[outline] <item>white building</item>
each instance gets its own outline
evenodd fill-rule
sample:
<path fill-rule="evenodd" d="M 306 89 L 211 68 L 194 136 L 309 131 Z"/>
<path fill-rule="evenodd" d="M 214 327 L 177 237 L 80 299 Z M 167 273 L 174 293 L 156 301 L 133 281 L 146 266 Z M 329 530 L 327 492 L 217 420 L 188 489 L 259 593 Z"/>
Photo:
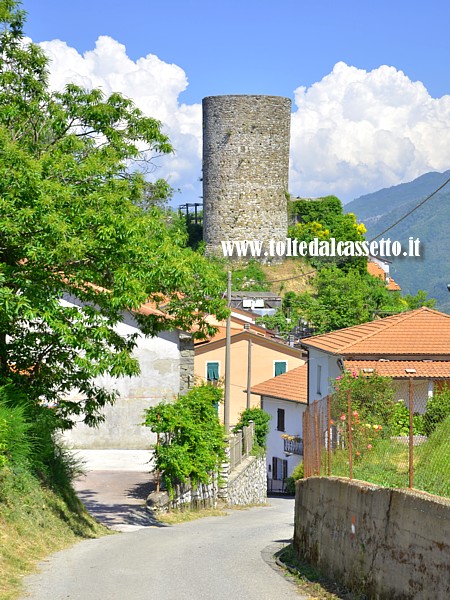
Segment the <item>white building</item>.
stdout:
<path fill-rule="evenodd" d="M 72 448 L 99 449 L 148 449 L 150 445 L 155 442 L 155 435 L 146 427 L 142 426 L 145 409 L 157 404 L 162 400 L 170 401 L 188 390 L 194 384 L 194 354 L 193 341 L 190 335 L 179 330 L 164 331 L 153 337 L 146 337 L 140 330 L 137 322 L 132 313 L 128 312 L 123 314 L 123 319 L 116 329 L 123 337 L 138 333 L 138 340 L 134 352 L 140 364 L 140 375 L 131 377 L 118 377 L 104 376 L 96 378 L 95 382 L 108 391 L 117 390 L 120 394 L 114 405 L 108 405 L 102 410 L 106 420 L 94 429 L 80 422 L 72 430 L 64 432 L 64 439 Z M 143 314 L 163 314 L 151 304 L 145 304 L 138 311 Z M 76 306 L 79 302 L 73 298 L 67 298 L 64 302 L 69 306 Z M 72 394 L 71 399 L 77 399 L 77 391 Z"/>
<path fill-rule="evenodd" d="M 302 421 L 307 401 L 307 365 L 305 364 L 252 387 L 251 392 L 261 396 L 261 407 L 271 416 L 269 433 L 267 439 L 267 464 L 268 492 L 284 491 L 286 478 L 291 476 L 293 470 L 303 459 L 303 432 Z"/>
<path fill-rule="evenodd" d="M 433 395 L 434 390 L 450 383 L 450 316 L 428 308 L 417 309 L 359 325 L 308 338 L 302 340 L 302 345 L 308 349 L 308 403 L 323 398 L 332 392 L 332 382 L 345 370 L 357 373 L 361 372 L 368 376 L 375 371 L 378 375 L 392 377 L 397 393 L 397 399 L 408 399 L 410 379 L 413 387 L 414 412 L 423 413 L 426 408 L 427 398 Z"/>

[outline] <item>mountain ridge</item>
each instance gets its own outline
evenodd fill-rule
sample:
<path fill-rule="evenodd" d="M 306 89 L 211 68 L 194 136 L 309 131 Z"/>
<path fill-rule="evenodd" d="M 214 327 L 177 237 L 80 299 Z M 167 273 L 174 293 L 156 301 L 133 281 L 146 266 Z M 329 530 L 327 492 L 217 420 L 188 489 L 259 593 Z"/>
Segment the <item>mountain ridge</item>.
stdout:
<path fill-rule="evenodd" d="M 450 295 L 447 290 L 447 283 L 450 283 L 450 183 L 413 213 L 397 225 L 384 236 L 401 242 L 406 247 L 410 236 L 420 239 L 422 254 L 421 258 L 409 257 L 388 257 L 392 264 L 390 270 L 391 274 L 401 287 L 404 293 L 416 294 L 419 289 L 427 291 L 429 297 L 436 297 L 438 309 L 450 313 Z M 407 213 L 450 178 L 450 170 L 441 173 L 431 172 L 424 174 L 410 182 L 401 184 L 359 197 L 344 206 L 345 212 L 353 212 L 359 221 L 363 221 L 367 228 L 366 239 L 372 239 Z"/>

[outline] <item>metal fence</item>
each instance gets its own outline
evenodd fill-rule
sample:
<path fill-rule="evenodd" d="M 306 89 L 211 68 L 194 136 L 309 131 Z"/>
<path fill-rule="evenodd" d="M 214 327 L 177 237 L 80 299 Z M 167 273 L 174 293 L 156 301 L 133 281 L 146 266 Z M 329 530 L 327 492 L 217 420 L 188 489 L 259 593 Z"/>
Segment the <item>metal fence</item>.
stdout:
<path fill-rule="evenodd" d="M 303 418 L 304 465 L 304 477 L 313 475 L 338 476 L 366 481 L 389 487 L 412 488 L 443 496 L 450 497 L 450 388 L 435 382 L 433 396 L 428 381 L 411 378 L 391 384 L 391 394 L 385 386 L 383 393 L 375 389 L 369 397 L 359 389 L 339 389 L 333 394 L 313 403 L 306 408 Z"/>
<path fill-rule="evenodd" d="M 254 441 L 255 426 L 254 422 L 250 421 L 248 426 L 243 426 L 242 430 L 234 434 L 230 435 L 228 442 L 230 451 L 230 469 L 232 470 L 242 462 L 252 452 Z"/>

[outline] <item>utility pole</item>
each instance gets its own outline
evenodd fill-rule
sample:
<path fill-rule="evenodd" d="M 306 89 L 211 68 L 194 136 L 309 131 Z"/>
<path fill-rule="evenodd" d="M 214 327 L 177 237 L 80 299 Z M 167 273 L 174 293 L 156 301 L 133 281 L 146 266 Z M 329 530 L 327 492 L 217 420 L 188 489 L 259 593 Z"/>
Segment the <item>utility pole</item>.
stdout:
<path fill-rule="evenodd" d="M 231 338 L 231 310 L 227 318 L 226 327 L 226 338 L 225 361 L 225 380 L 224 403 L 224 418 L 225 432 L 228 434 L 230 430 L 230 360 Z M 231 271 L 228 271 L 227 300 L 228 307 L 231 309 Z"/>
<path fill-rule="evenodd" d="M 251 375 L 252 361 L 251 363 L 252 355 L 252 341 L 250 336 L 248 342 L 248 350 L 247 373 L 247 404 L 246 408 L 249 409 L 251 408 L 251 394 L 250 390 L 251 386 Z M 244 326 L 244 329 L 249 330 L 251 325 L 246 323 Z"/>

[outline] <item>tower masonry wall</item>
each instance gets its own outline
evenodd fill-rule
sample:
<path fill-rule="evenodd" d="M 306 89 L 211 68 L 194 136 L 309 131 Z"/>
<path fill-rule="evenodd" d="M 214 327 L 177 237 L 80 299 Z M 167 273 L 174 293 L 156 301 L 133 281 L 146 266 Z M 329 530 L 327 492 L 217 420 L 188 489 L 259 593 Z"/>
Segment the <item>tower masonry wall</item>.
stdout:
<path fill-rule="evenodd" d="M 203 183 L 204 237 L 207 253 L 221 253 L 221 240 L 261 240 L 266 244 L 271 239 L 285 239 L 287 232 L 287 209 L 291 100 L 285 97 L 248 95 L 209 96 L 203 99 Z"/>

